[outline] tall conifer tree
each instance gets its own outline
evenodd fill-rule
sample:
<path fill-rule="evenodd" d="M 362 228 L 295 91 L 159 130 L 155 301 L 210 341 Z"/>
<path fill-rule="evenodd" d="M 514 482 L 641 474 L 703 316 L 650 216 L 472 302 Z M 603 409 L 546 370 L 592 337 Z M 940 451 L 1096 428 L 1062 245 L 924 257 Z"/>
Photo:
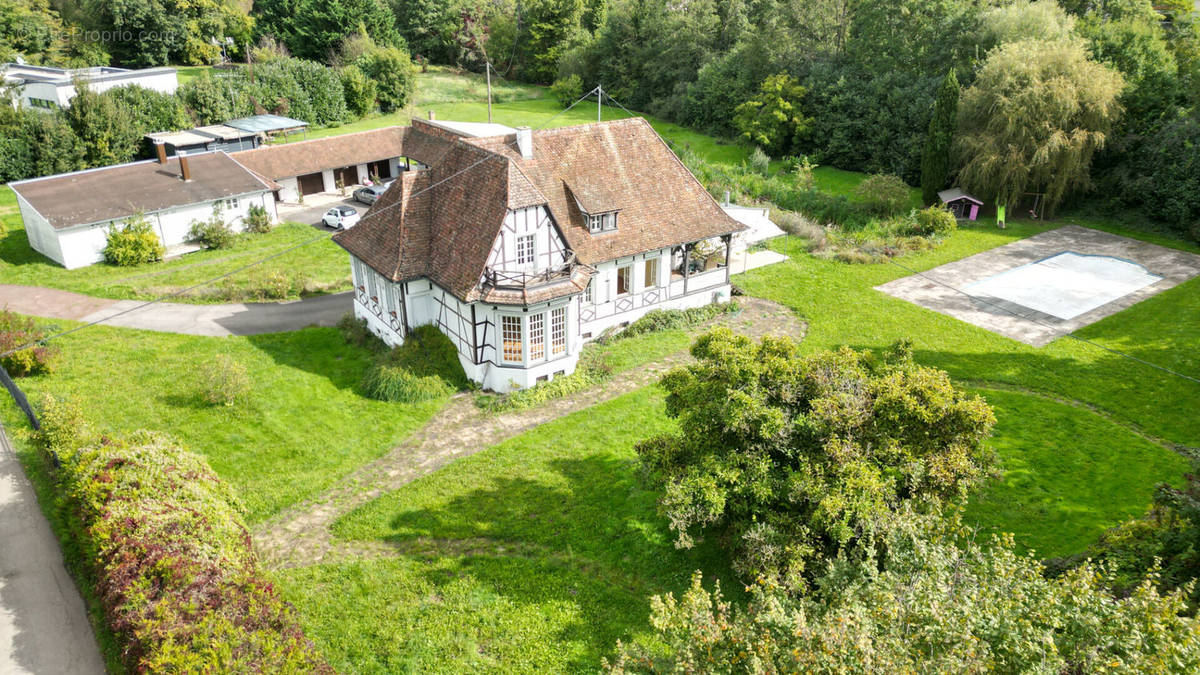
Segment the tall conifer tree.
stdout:
<path fill-rule="evenodd" d="M 959 95 L 959 85 L 955 70 L 951 69 L 946 76 L 935 101 L 933 115 L 930 122 L 922 157 L 921 178 L 923 201 L 927 206 L 938 202 L 938 191 L 944 187 L 949 173 L 951 147 L 956 126 Z"/>

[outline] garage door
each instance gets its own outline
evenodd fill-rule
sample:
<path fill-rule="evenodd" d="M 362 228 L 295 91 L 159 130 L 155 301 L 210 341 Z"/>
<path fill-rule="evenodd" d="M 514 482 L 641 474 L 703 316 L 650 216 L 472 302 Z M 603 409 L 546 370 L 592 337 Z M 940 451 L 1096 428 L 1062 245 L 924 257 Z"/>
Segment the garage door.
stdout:
<path fill-rule="evenodd" d="M 324 185 L 323 178 L 321 173 L 303 175 L 298 177 L 299 190 L 302 195 L 309 195 L 319 193 L 324 191 Z"/>
<path fill-rule="evenodd" d="M 373 177 L 377 176 L 382 179 L 388 179 L 392 178 L 389 160 L 381 160 L 376 162 L 372 162 L 369 166 L 369 175 Z"/>
<path fill-rule="evenodd" d="M 345 186 L 352 186 L 359 183 L 358 171 L 356 166 L 348 166 L 334 169 L 335 184 L 339 183 Z"/>

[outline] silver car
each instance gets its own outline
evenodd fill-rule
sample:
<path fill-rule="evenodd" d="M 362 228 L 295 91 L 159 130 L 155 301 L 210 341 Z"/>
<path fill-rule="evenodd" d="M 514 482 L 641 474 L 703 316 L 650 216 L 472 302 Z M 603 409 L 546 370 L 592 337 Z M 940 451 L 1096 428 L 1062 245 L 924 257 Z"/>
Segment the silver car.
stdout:
<path fill-rule="evenodd" d="M 354 191 L 353 196 L 354 200 L 364 204 L 370 205 L 377 201 L 391 184 L 390 182 L 379 185 L 374 185 L 361 188 Z"/>

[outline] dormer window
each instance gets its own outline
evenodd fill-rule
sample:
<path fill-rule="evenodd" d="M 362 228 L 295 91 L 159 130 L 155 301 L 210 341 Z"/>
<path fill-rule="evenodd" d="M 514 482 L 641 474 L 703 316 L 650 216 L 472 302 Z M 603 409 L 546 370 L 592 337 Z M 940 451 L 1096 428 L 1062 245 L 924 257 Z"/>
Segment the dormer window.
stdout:
<path fill-rule="evenodd" d="M 613 212 L 594 214 L 588 214 L 587 217 L 589 232 L 596 233 L 617 230 L 617 212 Z"/>

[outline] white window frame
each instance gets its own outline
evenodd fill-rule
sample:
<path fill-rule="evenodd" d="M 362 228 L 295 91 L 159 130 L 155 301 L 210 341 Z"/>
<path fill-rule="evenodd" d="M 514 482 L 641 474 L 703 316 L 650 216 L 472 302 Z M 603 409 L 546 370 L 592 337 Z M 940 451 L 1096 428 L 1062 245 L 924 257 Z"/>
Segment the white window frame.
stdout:
<path fill-rule="evenodd" d="M 500 355 L 503 363 L 521 365 L 525 364 L 525 356 L 526 352 L 524 344 L 525 338 L 525 330 L 523 317 L 512 315 L 500 315 L 501 333 Z M 516 359 L 509 358 L 508 344 L 513 341 L 509 339 L 510 335 L 510 327 L 515 320 L 517 352 Z"/>
<path fill-rule="evenodd" d="M 617 212 L 611 211 L 607 212 L 594 214 L 587 214 L 587 219 L 589 232 L 594 233 L 612 231 L 617 230 Z"/>
<path fill-rule="evenodd" d="M 595 304 L 595 296 L 594 291 L 595 281 L 595 277 L 589 279 L 589 281 L 584 290 L 583 297 L 583 303 L 590 305 Z"/>
<path fill-rule="evenodd" d="M 616 292 L 615 297 L 625 297 L 629 295 L 633 292 L 633 262 L 622 266 L 618 266 L 616 270 L 615 284 L 616 284 L 615 290 Z M 624 292 L 621 291 L 621 279 L 622 271 L 626 272 L 627 276 L 626 279 Z"/>
<path fill-rule="evenodd" d="M 532 234 L 518 235 L 516 239 L 516 261 L 518 265 L 532 265 L 536 263 L 537 254 L 536 233 L 530 233 Z"/>
<path fill-rule="evenodd" d="M 661 262 L 659 257 L 650 257 L 645 259 L 643 266 L 644 276 L 643 283 L 644 289 L 652 289 L 660 287 Z M 647 274 L 651 265 L 653 268 L 653 275 Z"/>
<path fill-rule="evenodd" d="M 567 338 L 568 334 L 567 321 L 567 309 L 565 306 L 550 309 L 549 313 L 550 346 L 548 359 L 553 359 L 568 354 Z"/>
<path fill-rule="evenodd" d="M 567 307 L 561 306 L 521 315 L 499 314 L 500 332 L 499 356 L 502 364 L 508 366 L 531 367 L 553 361 L 567 356 L 569 352 L 569 336 Z M 513 341 L 509 339 L 514 324 L 519 333 L 519 340 L 515 341 L 520 347 L 519 359 L 511 358 L 505 346 Z"/>

